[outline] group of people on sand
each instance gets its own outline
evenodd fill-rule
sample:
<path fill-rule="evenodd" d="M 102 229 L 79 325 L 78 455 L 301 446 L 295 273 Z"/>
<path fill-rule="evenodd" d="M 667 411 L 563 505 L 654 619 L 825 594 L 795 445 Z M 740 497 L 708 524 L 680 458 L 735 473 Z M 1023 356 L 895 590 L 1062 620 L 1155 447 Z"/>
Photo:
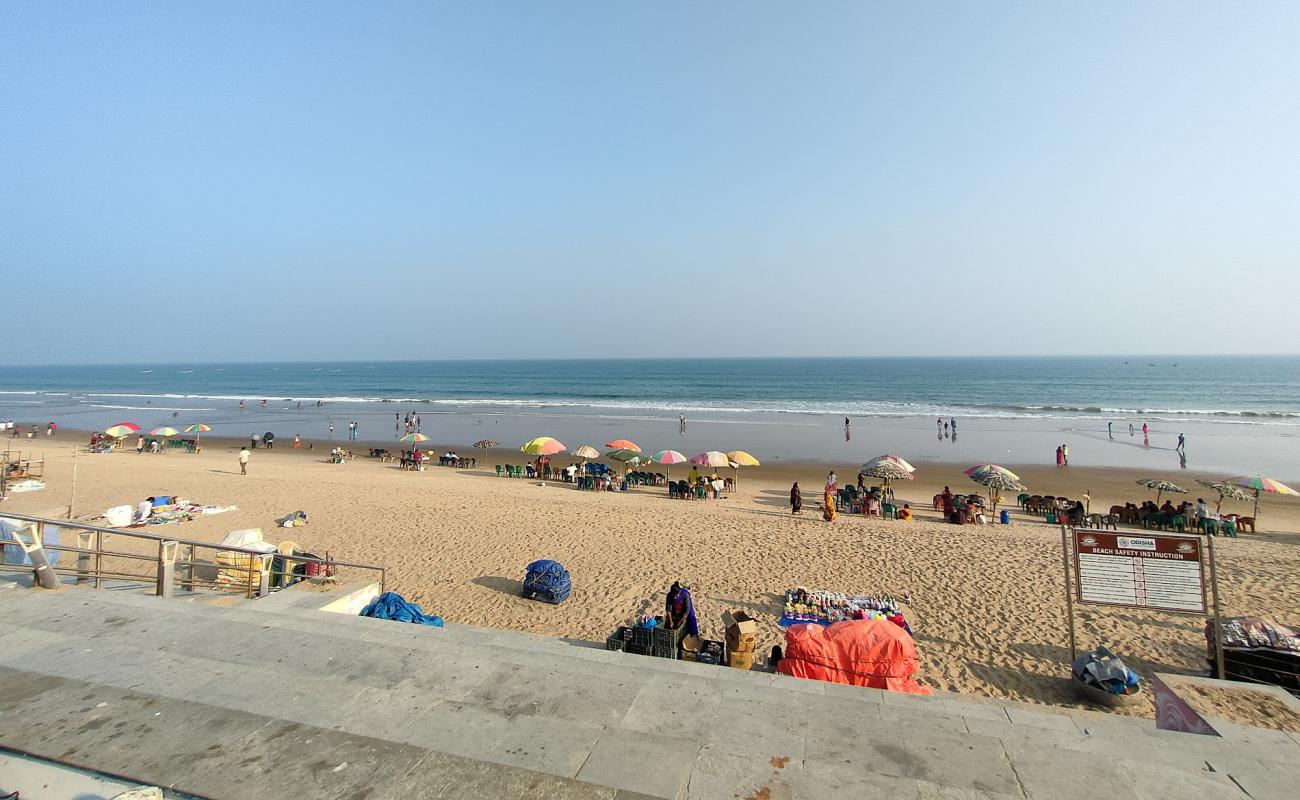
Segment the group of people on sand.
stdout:
<path fill-rule="evenodd" d="M 836 498 L 839 492 L 838 476 L 833 470 L 829 472 L 823 492 L 822 512 L 823 518 L 826 522 L 834 522 L 836 517 Z M 789 497 L 792 514 L 801 514 L 803 501 L 801 490 L 797 481 L 792 484 Z M 898 520 L 911 520 L 913 515 L 909 504 L 904 504 L 898 511 Z M 863 485 L 862 476 L 859 476 L 859 488 Z"/>

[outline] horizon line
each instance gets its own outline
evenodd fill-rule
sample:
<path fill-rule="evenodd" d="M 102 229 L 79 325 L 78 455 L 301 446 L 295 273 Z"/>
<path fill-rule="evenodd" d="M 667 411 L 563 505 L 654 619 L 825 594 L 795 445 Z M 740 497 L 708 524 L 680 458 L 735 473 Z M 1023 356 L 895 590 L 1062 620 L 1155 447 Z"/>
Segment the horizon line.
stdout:
<path fill-rule="evenodd" d="M 371 364 L 464 363 L 478 362 L 499 363 L 564 362 L 569 363 L 626 361 L 664 361 L 687 362 L 727 361 L 884 360 L 970 359 L 979 360 L 1008 359 L 1135 359 L 1218 358 L 1234 357 L 1251 358 L 1286 358 L 1300 356 L 1300 352 L 1286 353 L 1261 353 L 1224 352 L 1220 353 L 1148 353 L 992 354 L 863 355 L 721 356 L 695 357 L 673 356 L 540 357 L 451 357 L 433 358 L 324 360 L 320 359 L 200 361 L 134 361 L 87 363 L 61 362 L 10 364 L 10 368 L 90 367 L 187 366 L 205 365 L 228 366 L 293 364 Z"/>

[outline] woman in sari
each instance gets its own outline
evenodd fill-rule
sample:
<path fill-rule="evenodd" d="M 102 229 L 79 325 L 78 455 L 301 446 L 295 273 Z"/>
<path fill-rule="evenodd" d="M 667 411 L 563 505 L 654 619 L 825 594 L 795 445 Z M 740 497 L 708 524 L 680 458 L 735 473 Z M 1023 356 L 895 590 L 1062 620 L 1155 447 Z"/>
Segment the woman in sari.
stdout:
<path fill-rule="evenodd" d="M 665 619 L 666 627 L 671 630 L 675 630 L 684 624 L 688 627 L 686 633 L 692 636 L 698 636 L 698 626 L 692 599 L 689 590 L 675 581 L 670 588 L 666 596 Z"/>
<path fill-rule="evenodd" d="M 824 493 L 823 514 L 823 519 L 828 522 L 834 522 L 836 513 L 835 508 L 835 493 L 828 486 Z"/>
<path fill-rule="evenodd" d="M 790 501 L 792 514 L 797 514 L 801 512 L 802 502 L 801 492 L 796 481 L 790 491 Z"/>

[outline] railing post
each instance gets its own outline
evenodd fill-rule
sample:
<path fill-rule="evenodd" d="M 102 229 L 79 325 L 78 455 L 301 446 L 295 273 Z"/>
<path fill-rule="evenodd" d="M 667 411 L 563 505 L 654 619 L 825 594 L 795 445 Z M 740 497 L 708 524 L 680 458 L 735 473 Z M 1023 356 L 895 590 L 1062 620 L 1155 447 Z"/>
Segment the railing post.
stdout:
<path fill-rule="evenodd" d="M 76 583 L 80 585 L 89 582 L 92 578 L 92 566 L 91 549 L 96 533 L 92 531 L 77 530 L 77 546 L 80 551 L 77 556 L 77 574 Z"/>
<path fill-rule="evenodd" d="M 259 583 L 257 593 L 257 597 L 264 597 L 270 594 L 270 581 L 273 562 L 273 554 L 258 554 Z"/>
<path fill-rule="evenodd" d="M 182 570 L 182 588 L 186 591 L 193 591 L 194 585 L 194 545 L 187 545 L 187 555 Z"/>
<path fill-rule="evenodd" d="M 160 541 L 158 550 L 157 573 L 157 595 L 164 598 L 171 598 L 174 594 L 174 566 L 179 545 L 174 541 Z"/>
<path fill-rule="evenodd" d="M 49 561 L 48 556 L 43 547 L 44 522 L 37 522 L 26 525 L 13 531 L 13 536 L 30 561 L 34 569 L 34 582 L 44 589 L 55 589 L 58 585 L 57 578 Z"/>

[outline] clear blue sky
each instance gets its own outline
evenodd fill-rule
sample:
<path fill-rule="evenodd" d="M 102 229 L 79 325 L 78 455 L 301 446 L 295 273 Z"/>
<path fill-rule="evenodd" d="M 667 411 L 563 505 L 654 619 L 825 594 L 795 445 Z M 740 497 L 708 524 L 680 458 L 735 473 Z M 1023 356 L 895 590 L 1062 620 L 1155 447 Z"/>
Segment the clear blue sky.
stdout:
<path fill-rule="evenodd" d="M 1300 341 L 1300 3 L 1200 3 L 649 3 L 51 3 L 0 4 L 0 287 L 12 363 L 564 356 L 1192 352 L 1297 352 Z"/>

